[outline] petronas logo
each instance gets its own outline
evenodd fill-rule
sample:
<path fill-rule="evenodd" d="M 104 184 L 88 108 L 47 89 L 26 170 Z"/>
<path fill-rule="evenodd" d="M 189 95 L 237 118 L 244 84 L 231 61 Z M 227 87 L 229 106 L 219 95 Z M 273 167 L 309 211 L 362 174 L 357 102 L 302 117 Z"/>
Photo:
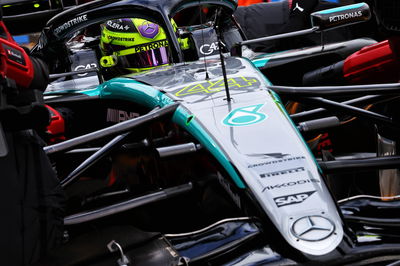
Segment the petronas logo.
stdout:
<path fill-rule="evenodd" d="M 228 126 L 245 126 L 254 124 L 258 123 L 262 121 L 268 117 L 263 113 L 258 111 L 262 108 L 263 104 L 259 104 L 257 105 L 253 105 L 239 108 L 235 109 L 229 113 L 223 121 L 223 125 L 224 124 Z"/>

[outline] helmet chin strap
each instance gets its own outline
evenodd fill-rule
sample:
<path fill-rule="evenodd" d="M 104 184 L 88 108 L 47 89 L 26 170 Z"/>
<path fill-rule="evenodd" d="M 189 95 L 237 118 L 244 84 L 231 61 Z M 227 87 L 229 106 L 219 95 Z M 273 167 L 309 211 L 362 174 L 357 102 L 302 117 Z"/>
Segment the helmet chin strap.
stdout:
<path fill-rule="evenodd" d="M 108 55 L 110 56 L 105 56 L 101 57 L 100 61 L 100 65 L 105 68 L 107 68 L 112 67 L 117 65 L 118 61 L 118 57 L 114 55 Z"/>

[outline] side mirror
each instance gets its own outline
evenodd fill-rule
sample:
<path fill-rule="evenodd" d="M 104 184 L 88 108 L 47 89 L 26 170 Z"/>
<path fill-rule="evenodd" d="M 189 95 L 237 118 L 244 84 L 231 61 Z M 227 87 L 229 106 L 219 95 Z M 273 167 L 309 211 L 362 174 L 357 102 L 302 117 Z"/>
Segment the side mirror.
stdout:
<path fill-rule="evenodd" d="M 327 30 L 340 27 L 362 22 L 367 21 L 371 18 L 371 12 L 368 4 L 364 3 L 360 3 L 358 4 L 348 5 L 336 8 L 329 9 L 316 12 L 311 14 L 311 20 L 313 27 L 317 27 L 321 30 Z"/>

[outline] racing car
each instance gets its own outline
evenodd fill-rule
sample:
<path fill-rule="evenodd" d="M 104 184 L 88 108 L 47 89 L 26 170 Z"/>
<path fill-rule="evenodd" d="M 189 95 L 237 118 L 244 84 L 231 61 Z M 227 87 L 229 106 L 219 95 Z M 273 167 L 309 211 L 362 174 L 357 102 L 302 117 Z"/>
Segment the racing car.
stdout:
<path fill-rule="evenodd" d="M 231 0 L 168 1 L 152 0 L 103 0 L 82 5 L 59 14 L 48 22 L 34 51 L 47 59 L 53 80 L 48 89 L 46 102 L 51 108 L 53 121 L 63 121 L 60 139 L 53 135 L 50 139 L 57 142 L 46 147 L 68 196 L 65 244 L 42 261 L 42 265 L 188 265 L 236 265 L 269 264 L 273 265 L 324 264 L 329 265 L 387 263 L 399 260 L 398 219 L 393 214 L 398 204 L 394 197 L 339 197 L 341 192 L 353 196 L 354 183 L 336 187 L 343 171 L 394 168 L 399 162 L 398 156 L 364 158 L 366 153 L 349 153 L 333 160 L 330 152 L 314 153 L 306 142 L 309 132 L 321 132 L 357 117 L 372 127 L 376 124 L 398 131 L 398 124 L 389 117 L 358 107 L 394 100 L 400 84 L 388 84 L 338 87 L 298 87 L 276 86 L 258 69 L 274 57 L 278 65 L 284 67 L 284 62 L 308 59 L 310 63 L 335 54 L 348 54 L 368 44 L 362 41 L 353 43 L 353 48 L 339 44 L 289 51 L 284 54 L 244 56 L 247 44 L 286 36 L 271 36 L 256 40 L 247 40 L 232 15 L 237 3 Z M 109 20 L 139 18 L 160 26 L 166 34 L 171 64 L 113 78 L 101 65 L 100 39 L 101 29 Z M 306 32 L 316 32 L 366 20 L 371 16 L 368 6 L 362 3 L 312 14 L 314 27 Z M 284 105 L 289 99 L 326 109 L 312 109 L 289 116 Z M 178 20 L 182 13 L 197 14 L 188 26 Z M 370 178 L 369 173 L 356 173 L 353 179 Z M 189 47 L 181 48 L 181 39 L 187 40 Z M 289 34 L 302 35 L 303 31 Z"/>

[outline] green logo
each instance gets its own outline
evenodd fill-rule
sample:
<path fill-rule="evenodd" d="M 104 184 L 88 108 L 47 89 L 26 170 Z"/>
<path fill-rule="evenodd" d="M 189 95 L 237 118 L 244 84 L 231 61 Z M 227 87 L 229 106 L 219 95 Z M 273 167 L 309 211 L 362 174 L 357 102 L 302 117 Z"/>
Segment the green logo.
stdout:
<path fill-rule="evenodd" d="M 259 105 L 254 105 L 238 108 L 230 112 L 223 121 L 223 124 L 230 126 L 245 126 L 255 124 L 263 121 L 267 116 L 263 113 L 257 111 L 262 108 L 263 104 L 257 104 Z"/>

